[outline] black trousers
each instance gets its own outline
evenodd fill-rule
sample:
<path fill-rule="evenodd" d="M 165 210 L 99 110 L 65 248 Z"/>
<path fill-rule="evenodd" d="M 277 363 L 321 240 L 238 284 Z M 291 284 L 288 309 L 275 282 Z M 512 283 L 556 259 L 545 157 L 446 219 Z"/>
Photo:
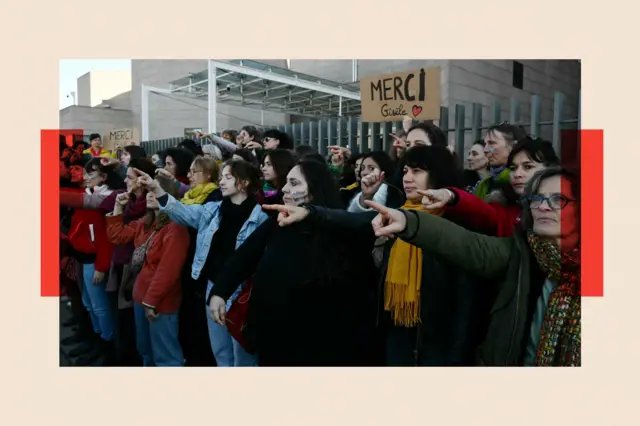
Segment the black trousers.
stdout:
<path fill-rule="evenodd" d="M 118 309 L 118 292 L 108 292 L 114 319 L 116 323 L 114 343 L 115 357 L 115 366 L 131 367 L 142 366 L 142 360 L 138 352 L 136 342 L 136 331 L 133 307 L 124 309 Z M 111 272 L 119 275 L 118 282 L 122 276 L 122 267 L 114 267 Z"/>
<path fill-rule="evenodd" d="M 183 292 L 182 303 L 179 316 L 179 340 L 182 347 L 184 356 L 186 361 L 184 366 L 191 366 L 204 367 L 217 365 L 211 347 L 209 337 L 206 313 L 205 295 L 185 288 Z"/>

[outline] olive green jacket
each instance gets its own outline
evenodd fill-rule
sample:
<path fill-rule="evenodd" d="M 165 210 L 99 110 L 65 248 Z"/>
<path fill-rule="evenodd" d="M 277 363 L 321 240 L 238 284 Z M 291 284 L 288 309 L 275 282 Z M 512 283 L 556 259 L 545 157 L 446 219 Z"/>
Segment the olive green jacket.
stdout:
<path fill-rule="evenodd" d="M 490 366 L 504 366 L 523 365 L 524 350 L 530 327 L 532 314 L 531 301 L 537 299 L 538 276 L 532 277 L 532 256 L 523 231 L 516 231 L 513 237 L 505 238 L 492 237 L 472 232 L 438 216 L 412 210 L 408 211 L 402 210 L 407 218 L 406 230 L 397 236 L 421 249 L 444 257 L 447 261 L 464 269 L 471 275 L 500 281 L 495 301 L 491 309 L 487 335 L 480 349 L 479 357 L 482 364 Z"/>

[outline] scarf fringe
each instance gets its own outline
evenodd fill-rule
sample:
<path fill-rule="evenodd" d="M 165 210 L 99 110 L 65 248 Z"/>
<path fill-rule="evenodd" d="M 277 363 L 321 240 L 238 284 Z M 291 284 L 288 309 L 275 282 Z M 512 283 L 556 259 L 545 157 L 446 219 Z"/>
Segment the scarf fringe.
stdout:
<path fill-rule="evenodd" d="M 416 295 L 418 296 L 414 301 L 406 301 L 408 286 L 393 282 L 389 282 L 387 287 L 389 290 L 385 292 L 385 303 L 384 307 L 385 311 L 391 312 L 394 325 L 406 327 L 413 327 L 421 323 L 420 310 L 421 305 L 419 302 L 419 291 Z"/>
<path fill-rule="evenodd" d="M 422 282 L 422 259 L 423 253 L 421 249 L 400 239 L 396 239 L 391 249 L 385 281 L 385 299 L 384 310 L 390 312 L 395 326 L 413 327 L 421 323 L 420 291 Z M 421 204 L 414 204 L 409 201 L 401 208 L 417 210 L 421 208 Z M 437 215 L 442 215 L 443 210 L 428 212 Z"/>

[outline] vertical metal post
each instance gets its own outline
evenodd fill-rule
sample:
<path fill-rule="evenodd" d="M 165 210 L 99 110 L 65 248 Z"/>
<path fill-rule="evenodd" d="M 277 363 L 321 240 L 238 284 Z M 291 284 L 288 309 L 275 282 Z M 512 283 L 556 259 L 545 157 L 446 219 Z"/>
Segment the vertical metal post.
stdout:
<path fill-rule="evenodd" d="M 339 117 L 337 120 L 337 139 L 338 137 L 337 143 L 338 145 L 343 147 L 347 146 L 347 119 L 344 117 Z"/>
<path fill-rule="evenodd" d="M 261 109 L 261 126 L 264 126 L 264 110 Z"/>
<path fill-rule="evenodd" d="M 520 105 L 519 100 L 515 98 L 511 98 L 510 103 L 510 116 L 509 120 L 512 124 L 521 122 L 520 121 Z"/>
<path fill-rule="evenodd" d="M 472 137 L 474 142 L 482 138 L 481 132 L 482 124 L 482 104 L 478 103 L 472 103 Z"/>
<path fill-rule="evenodd" d="M 149 91 L 146 85 L 142 84 L 141 85 L 141 138 L 144 142 L 149 140 Z"/>
<path fill-rule="evenodd" d="M 369 151 L 369 123 L 367 122 L 360 121 L 360 126 L 359 136 L 360 134 L 359 149 L 360 153 L 364 153 Z"/>
<path fill-rule="evenodd" d="M 310 126 L 309 122 L 304 121 L 306 122 L 301 123 L 301 130 L 300 139 L 296 145 L 296 146 L 301 145 L 307 144 L 307 142 L 309 138 L 309 126 Z"/>
<path fill-rule="evenodd" d="M 211 60 L 208 60 L 208 129 L 208 133 L 215 133 L 217 129 L 217 71 L 216 67 L 212 64 Z"/>
<path fill-rule="evenodd" d="M 326 121 L 327 125 L 327 145 L 325 146 L 329 146 L 336 145 L 335 141 L 336 135 L 336 128 L 334 120 L 330 118 L 329 117 Z"/>
<path fill-rule="evenodd" d="M 383 125 L 383 133 L 382 137 L 383 141 L 382 148 L 385 152 L 389 152 L 392 144 L 392 138 L 388 134 L 393 132 L 393 123 L 391 122 L 385 122 Z"/>
<path fill-rule="evenodd" d="M 455 150 L 459 157 L 464 158 L 465 144 L 465 106 L 460 104 L 455 104 Z"/>
<path fill-rule="evenodd" d="M 442 130 L 447 138 L 448 140 L 448 132 L 450 131 L 449 124 L 449 108 L 441 105 L 440 110 L 440 116 L 439 123 L 438 127 Z"/>
<path fill-rule="evenodd" d="M 300 124 L 302 123 L 293 123 L 292 126 L 293 133 L 290 135 L 293 141 L 295 147 L 297 144 L 298 139 L 299 141 L 299 132 Z"/>
<path fill-rule="evenodd" d="M 318 151 L 321 155 L 326 156 L 327 154 L 327 138 L 326 140 L 327 134 L 326 123 L 324 120 L 320 120 L 317 122 L 318 130 Z"/>
<path fill-rule="evenodd" d="M 352 59 L 352 82 L 357 82 L 358 80 L 358 60 L 356 59 Z"/>
<path fill-rule="evenodd" d="M 342 115 L 342 96 L 340 96 L 339 99 L 339 114 L 338 114 L 340 118 Z"/>
<path fill-rule="evenodd" d="M 552 142 L 558 156 L 562 155 L 561 154 L 561 131 L 562 125 L 561 123 L 563 115 L 564 101 L 564 94 L 558 91 L 557 90 L 554 94 L 553 126 L 553 138 Z"/>
<path fill-rule="evenodd" d="M 500 123 L 502 121 L 501 118 L 501 106 L 499 101 L 494 101 L 492 109 L 492 125 L 496 125 Z"/>
<path fill-rule="evenodd" d="M 319 137 L 318 122 L 314 121 L 313 121 L 309 123 L 309 145 L 316 149 L 317 150 L 319 146 Z"/>
<path fill-rule="evenodd" d="M 348 119 L 348 142 L 347 146 L 353 153 L 357 147 L 358 118 L 351 115 Z"/>
<path fill-rule="evenodd" d="M 531 100 L 531 113 L 530 124 L 531 122 L 530 135 L 535 138 L 539 136 L 540 116 L 541 103 L 539 95 L 532 95 Z"/>
<path fill-rule="evenodd" d="M 380 136 L 381 124 L 378 122 L 374 123 L 372 123 L 371 140 L 371 149 L 375 151 L 381 150 L 382 149 L 381 145 Z"/>

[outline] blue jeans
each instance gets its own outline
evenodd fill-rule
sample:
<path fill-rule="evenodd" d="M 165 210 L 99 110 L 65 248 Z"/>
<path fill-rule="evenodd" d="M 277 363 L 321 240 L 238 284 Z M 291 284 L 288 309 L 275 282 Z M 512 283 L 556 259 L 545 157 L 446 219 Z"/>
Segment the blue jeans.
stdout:
<path fill-rule="evenodd" d="M 146 318 L 144 307 L 140 304 L 134 302 L 134 309 L 137 347 L 143 361 L 144 366 L 155 366 L 159 367 L 172 366 L 184 366 L 184 359 L 182 349 L 178 339 L 179 320 L 178 313 L 168 314 L 159 314 L 157 318 L 151 322 Z"/>
<path fill-rule="evenodd" d="M 112 341 L 114 334 L 114 322 L 110 303 L 108 295 L 106 291 L 106 279 L 101 284 L 93 284 L 93 277 L 95 270 L 94 264 L 83 264 L 83 289 L 82 300 L 83 304 L 89 313 L 94 331 L 97 334 L 105 341 Z"/>
<path fill-rule="evenodd" d="M 216 362 L 218 367 L 244 367 L 257 366 L 257 357 L 246 352 L 242 347 L 230 334 L 225 326 L 221 326 L 210 318 L 208 305 L 206 311 L 209 333 L 209 338 Z"/>

